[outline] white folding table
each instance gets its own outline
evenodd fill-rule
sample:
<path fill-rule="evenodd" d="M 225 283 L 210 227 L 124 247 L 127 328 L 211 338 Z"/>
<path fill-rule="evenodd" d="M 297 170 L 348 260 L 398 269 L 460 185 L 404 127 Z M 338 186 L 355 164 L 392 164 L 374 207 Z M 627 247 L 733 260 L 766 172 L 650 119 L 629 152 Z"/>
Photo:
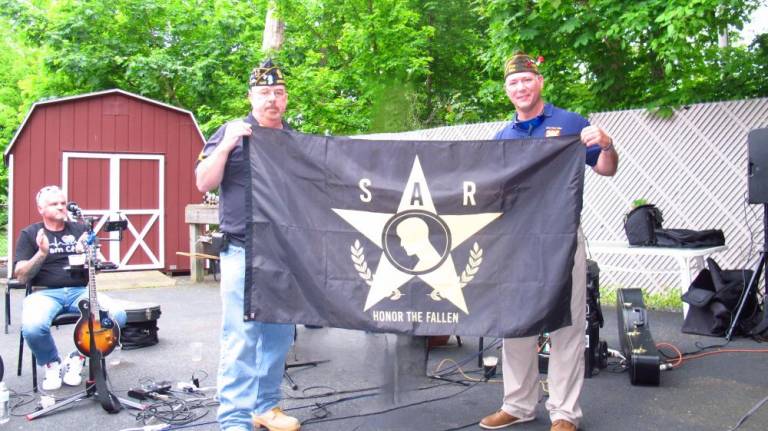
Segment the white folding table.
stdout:
<path fill-rule="evenodd" d="M 699 269 L 704 268 L 704 258 L 710 255 L 727 249 L 726 245 L 713 247 L 701 248 L 683 248 L 630 246 L 627 242 L 617 241 L 590 241 L 587 243 L 589 252 L 593 254 L 629 255 L 640 256 L 663 256 L 675 259 L 679 267 L 681 296 L 687 291 L 692 281 L 691 266 L 694 261 Z M 687 316 L 688 304 L 683 303 L 683 314 Z"/>

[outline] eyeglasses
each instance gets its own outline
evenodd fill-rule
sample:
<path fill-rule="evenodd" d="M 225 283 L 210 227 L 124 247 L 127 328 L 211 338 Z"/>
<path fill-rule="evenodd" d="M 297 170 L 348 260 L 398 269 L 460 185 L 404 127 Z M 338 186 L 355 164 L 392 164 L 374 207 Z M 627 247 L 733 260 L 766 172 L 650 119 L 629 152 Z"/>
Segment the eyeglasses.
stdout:
<path fill-rule="evenodd" d="M 523 84 L 524 87 L 529 88 L 535 85 L 538 80 L 534 77 L 530 77 L 526 76 L 527 77 L 514 78 L 507 81 L 505 85 L 510 88 L 514 88 L 518 86 L 518 84 Z"/>
<path fill-rule="evenodd" d="M 63 193 L 59 186 L 53 185 L 49 186 L 45 186 L 39 190 L 36 196 L 35 202 L 39 205 L 40 205 L 40 201 L 42 196 L 45 194 L 52 192 L 59 192 Z"/>
<path fill-rule="evenodd" d="M 253 89 L 252 92 L 260 97 L 267 98 L 272 95 L 276 98 L 281 98 L 286 96 L 286 92 L 285 89 L 277 88 L 272 90 L 268 88 L 261 88 L 257 89 Z"/>

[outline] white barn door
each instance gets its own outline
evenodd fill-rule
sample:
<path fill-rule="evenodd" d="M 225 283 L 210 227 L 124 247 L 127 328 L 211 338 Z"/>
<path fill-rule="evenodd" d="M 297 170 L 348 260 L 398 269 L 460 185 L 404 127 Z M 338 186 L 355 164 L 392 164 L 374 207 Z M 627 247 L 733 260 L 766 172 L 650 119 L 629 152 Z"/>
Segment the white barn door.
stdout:
<path fill-rule="evenodd" d="M 65 152 L 62 157 L 62 183 L 69 200 L 77 203 L 84 215 L 96 218 L 95 228 L 101 238 L 110 237 L 112 241 L 101 241 L 101 257 L 118 265 L 119 269 L 125 270 L 148 269 L 160 269 L 164 267 L 165 246 L 164 205 L 165 201 L 164 190 L 165 176 L 163 155 Z M 105 221 L 127 220 L 128 227 L 123 233 L 123 239 L 117 242 L 118 232 L 102 232 Z"/>

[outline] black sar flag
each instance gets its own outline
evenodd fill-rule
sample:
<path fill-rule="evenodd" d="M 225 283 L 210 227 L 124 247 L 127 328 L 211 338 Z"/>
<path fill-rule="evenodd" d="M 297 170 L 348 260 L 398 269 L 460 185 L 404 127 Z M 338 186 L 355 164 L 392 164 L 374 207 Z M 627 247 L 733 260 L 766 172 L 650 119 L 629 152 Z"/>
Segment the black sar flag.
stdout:
<path fill-rule="evenodd" d="M 389 141 L 306 135 L 289 131 L 257 128 L 244 147 L 251 167 L 246 207 L 250 215 L 246 245 L 245 319 L 267 322 L 298 323 L 374 331 L 422 335 L 450 334 L 501 337 L 529 336 L 570 325 L 571 276 L 582 203 L 585 151 L 577 136 L 503 141 Z"/>

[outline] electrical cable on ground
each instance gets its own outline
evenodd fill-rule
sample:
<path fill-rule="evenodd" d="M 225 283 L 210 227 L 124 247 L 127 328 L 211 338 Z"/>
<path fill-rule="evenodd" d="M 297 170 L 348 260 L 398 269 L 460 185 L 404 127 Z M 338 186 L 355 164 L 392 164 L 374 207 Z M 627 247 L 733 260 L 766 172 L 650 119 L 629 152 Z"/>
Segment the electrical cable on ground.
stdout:
<path fill-rule="evenodd" d="M 391 408 L 378 411 L 338 417 L 334 418 L 310 419 L 302 423 L 302 426 L 319 423 L 339 421 L 343 420 L 366 417 L 388 413 L 407 408 L 447 399 L 457 396 L 477 386 L 479 383 L 475 383 L 453 394 L 442 397 L 435 398 L 402 405 Z"/>
<path fill-rule="evenodd" d="M 746 413 L 740 418 L 736 425 L 727 431 L 734 431 L 740 427 L 746 420 L 768 401 L 768 396 L 757 403 Z"/>
<path fill-rule="evenodd" d="M 727 348 L 718 348 L 715 350 L 707 350 L 710 348 L 720 346 L 708 346 L 700 349 L 694 352 L 683 352 L 671 343 L 661 342 L 656 345 L 661 355 L 670 360 L 665 363 L 668 364 L 673 368 L 681 367 L 685 361 L 687 361 L 717 354 L 730 353 L 768 353 L 768 349 L 749 349 Z M 664 346 L 675 351 L 676 355 L 674 356 L 667 355 L 663 350 Z"/>

